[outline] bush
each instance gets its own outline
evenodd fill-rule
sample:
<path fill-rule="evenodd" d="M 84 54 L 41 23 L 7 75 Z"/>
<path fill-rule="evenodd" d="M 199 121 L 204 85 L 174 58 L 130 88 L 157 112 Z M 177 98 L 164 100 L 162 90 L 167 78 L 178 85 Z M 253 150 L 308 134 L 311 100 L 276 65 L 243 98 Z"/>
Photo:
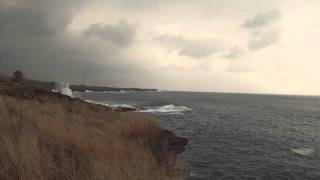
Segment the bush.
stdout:
<path fill-rule="evenodd" d="M 13 81 L 18 82 L 22 80 L 24 76 L 23 72 L 21 71 L 15 71 L 13 75 Z"/>

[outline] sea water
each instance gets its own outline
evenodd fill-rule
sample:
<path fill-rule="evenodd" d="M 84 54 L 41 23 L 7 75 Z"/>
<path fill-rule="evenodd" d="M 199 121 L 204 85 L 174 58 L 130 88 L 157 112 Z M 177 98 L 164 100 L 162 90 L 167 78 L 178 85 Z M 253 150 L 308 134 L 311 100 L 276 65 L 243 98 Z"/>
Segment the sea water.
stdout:
<path fill-rule="evenodd" d="M 157 117 L 162 127 L 173 131 L 179 135 L 185 137 L 190 141 L 183 157 L 187 164 L 187 179 L 194 180 L 237 179 L 256 179 L 275 180 L 286 179 L 290 180 L 297 179 L 320 179 L 320 97 L 300 96 L 262 95 L 236 94 L 210 93 L 180 92 L 128 92 L 114 93 L 104 92 L 100 93 L 96 92 L 78 93 L 76 94 L 84 99 L 114 106 L 139 107 L 141 112 Z"/>

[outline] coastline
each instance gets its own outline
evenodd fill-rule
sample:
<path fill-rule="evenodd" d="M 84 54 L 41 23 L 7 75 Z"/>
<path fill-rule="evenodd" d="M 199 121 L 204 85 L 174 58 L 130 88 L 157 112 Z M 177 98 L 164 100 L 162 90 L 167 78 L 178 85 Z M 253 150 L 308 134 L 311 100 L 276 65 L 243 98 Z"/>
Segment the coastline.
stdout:
<path fill-rule="evenodd" d="M 119 108 L 115 109 L 101 105 L 88 103 L 81 99 L 73 98 L 35 86 L 26 85 L 22 83 L 0 82 L 0 101 L 1 111 L 0 119 L 1 127 L 9 127 L 0 131 L 4 137 L 11 133 L 15 134 L 14 138 L 9 136 L 7 140 L 0 139 L 4 145 L 0 152 L 4 155 L 7 165 L 16 169 L 14 173 L 4 167 L 0 174 L 2 179 L 26 176 L 27 179 L 54 179 L 58 177 L 63 180 L 62 175 L 50 170 L 51 165 L 60 171 L 65 177 L 72 166 L 79 167 L 73 170 L 75 174 L 80 175 L 79 179 L 94 177 L 98 179 L 137 179 L 178 179 L 183 175 L 183 167 L 177 165 L 177 156 L 183 152 L 188 141 L 184 138 L 179 137 L 172 132 L 159 127 L 155 120 L 141 113 L 133 112 L 125 108 Z M 28 148 L 27 141 L 31 141 L 34 145 L 28 154 L 24 154 L 17 149 Z M 32 156 L 39 161 L 23 164 L 25 156 Z M 58 165 L 66 161 L 65 155 L 69 161 L 73 161 L 73 165 L 66 167 Z M 98 161 L 100 165 L 99 172 L 93 169 Z M 47 165 L 42 161 L 48 158 L 52 160 Z M 42 167 L 40 172 L 35 170 L 36 166 Z M 16 128 L 23 126 L 28 132 Z M 127 173 L 120 173 L 125 168 Z M 20 140 L 25 138 L 25 142 Z M 110 167 L 115 173 L 111 172 Z"/>

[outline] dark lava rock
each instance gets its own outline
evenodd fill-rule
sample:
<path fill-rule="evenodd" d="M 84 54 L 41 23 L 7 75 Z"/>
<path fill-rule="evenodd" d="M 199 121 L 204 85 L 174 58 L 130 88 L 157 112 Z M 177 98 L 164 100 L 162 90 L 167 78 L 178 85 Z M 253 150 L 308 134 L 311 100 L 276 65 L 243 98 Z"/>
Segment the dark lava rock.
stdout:
<path fill-rule="evenodd" d="M 116 112 L 130 112 L 137 111 L 137 109 L 136 108 L 124 107 L 118 107 L 114 109 Z"/>
<path fill-rule="evenodd" d="M 185 151 L 185 148 L 188 143 L 188 140 L 185 138 L 180 137 L 175 134 L 171 131 L 166 130 L 162 129 L 158 136 L 152 145 L 152 150 L 160 162 L 164 160 L 166 160 L 166 158 L 170 158 L 170 156 L 174 156 L 175 157 Z"/>

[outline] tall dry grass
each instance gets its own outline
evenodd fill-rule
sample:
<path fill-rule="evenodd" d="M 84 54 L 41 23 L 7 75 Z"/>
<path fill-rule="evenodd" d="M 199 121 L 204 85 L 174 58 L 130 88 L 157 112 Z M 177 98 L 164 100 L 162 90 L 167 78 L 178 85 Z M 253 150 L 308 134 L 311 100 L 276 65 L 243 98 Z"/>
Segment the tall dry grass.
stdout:
<path fill-rule="evenodd" d="M 174 163 L 159 163 L 152 152 L 148 145 L 160 131 L 158 124 L 139 114 L 133 113 L 116 113 L 103 107 L 91 105 L 77 101 L 47 100 L 42 101 L 24 100 L 14 98 L 0 95 L 0 179 L 3 180 L 170 180 L 177 179 L 177 174 L 175 170 Z"/>

